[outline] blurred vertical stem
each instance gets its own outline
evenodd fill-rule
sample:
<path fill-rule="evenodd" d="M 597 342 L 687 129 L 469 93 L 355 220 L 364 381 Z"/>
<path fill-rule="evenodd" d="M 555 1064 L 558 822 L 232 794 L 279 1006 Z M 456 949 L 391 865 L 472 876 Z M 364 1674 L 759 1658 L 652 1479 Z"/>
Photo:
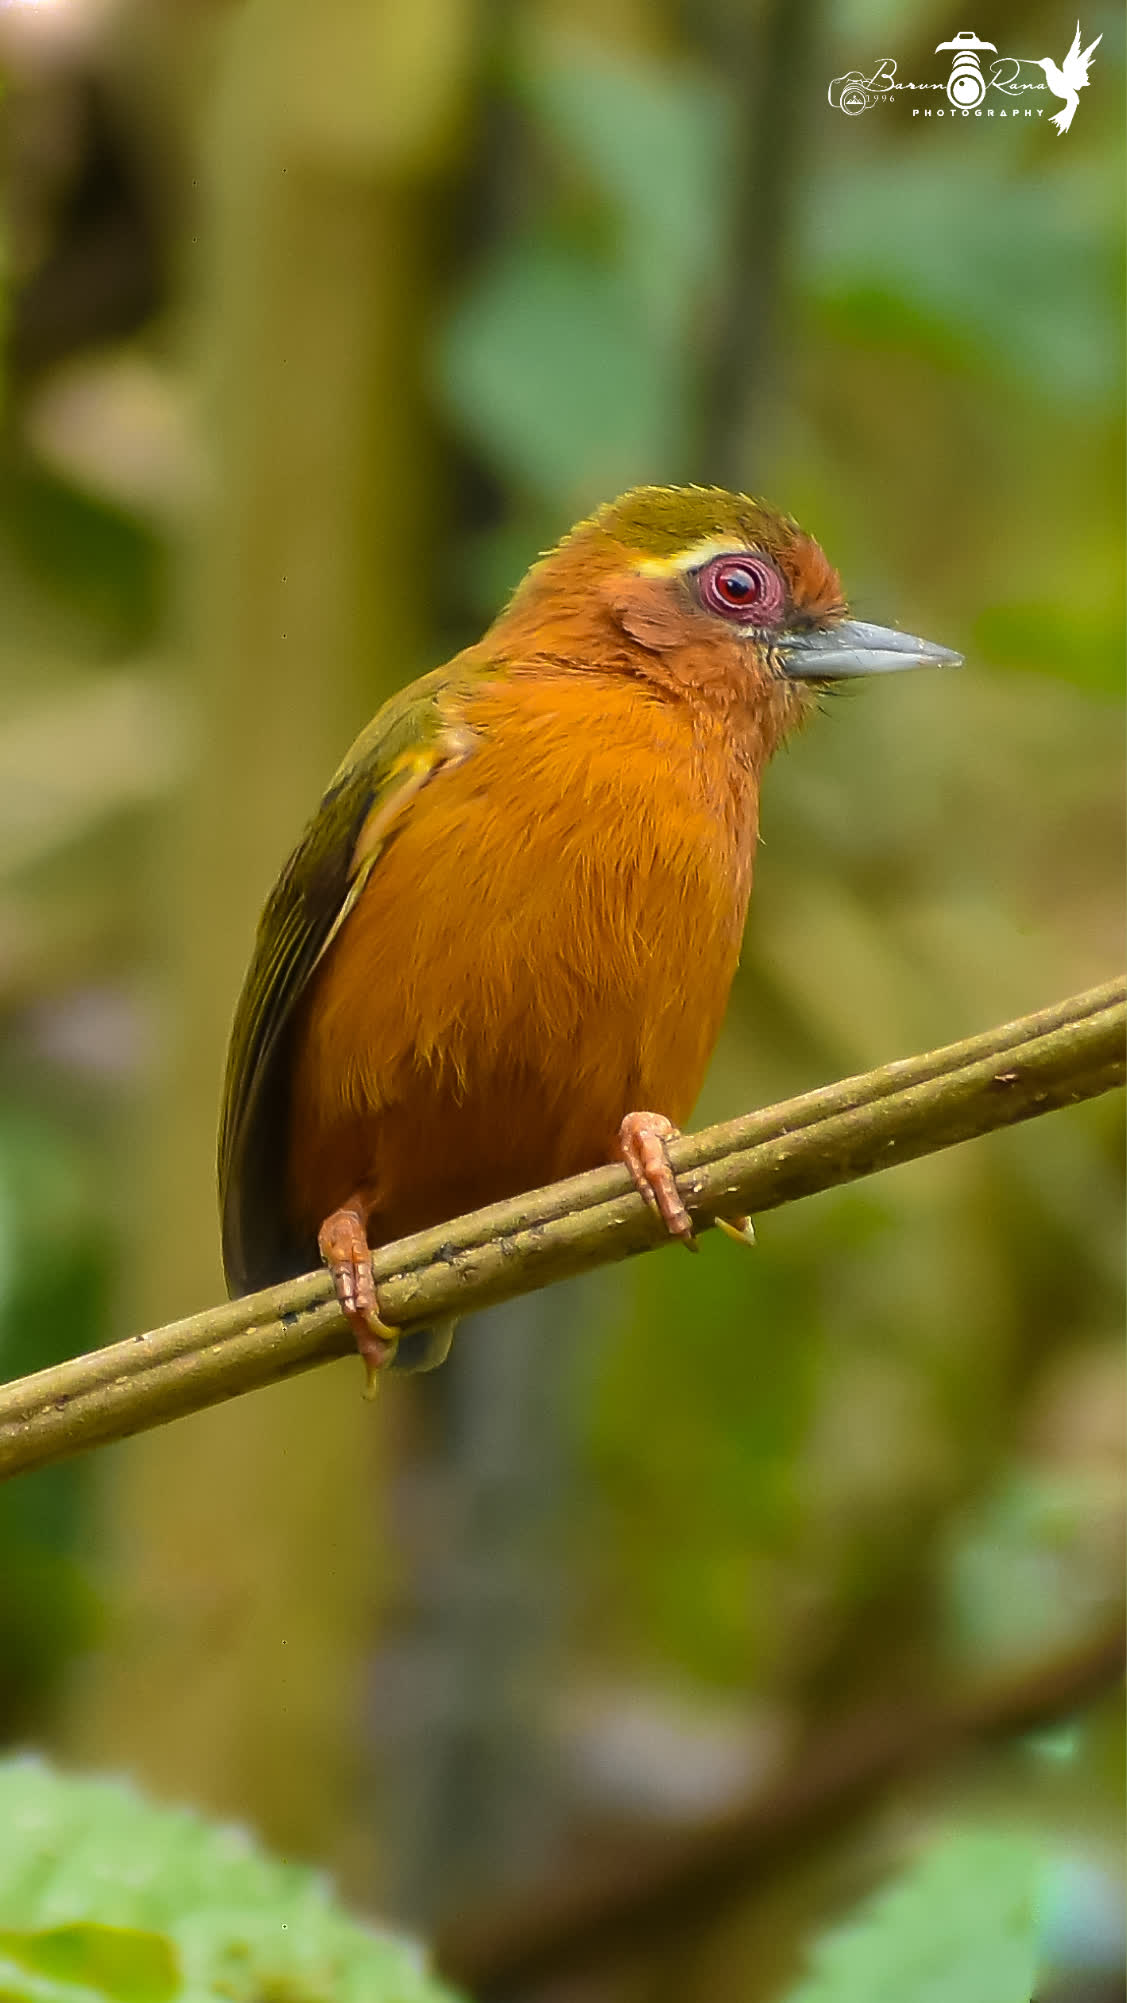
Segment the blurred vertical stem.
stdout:
<path fill-rule="evenodd" d="M 437 482 L 418 390 L 418 357 L 437 257 L 435 202 L 452 161 L 474 20 L 467 0 L 319 0 L 248 0 L 228 24 L 203 141 L 202 253 L 196 271 L 204 494 L 189 576 L 190 684 L 197 758 L 174 849 L 154 860 L 155 916 L 168 978 L 170 1059 L 138 1177 L 128 1319 L 157 1320 L 213 1299 L 219 1282 L 214 1194 L 214 1128 L 226 1033 L 258 910 L 280 862 L 353 732 L 384 695 L 423 666 Z M 83 1755 L 136 1769 L 159 1788 L 250 1819 L 279 1847 L 330 1856 L 357 1890 L 370 1889 L 354 1823 L 362 1673 L 380 1572 L 372 1419 L 348 1369 L 272 1391 L 257 1414 L 215 1410 L 117 1452 L 104 1482 L 110 1608 L 102 1651 L 74 1692 L 69 1734 Z"/>
<path fill-rule="evenodd" d="M 821 41 L 821 0 L 774 0 L 754 11 L 741 0 L 717 0 L 697 18 L 700 42 L 736 97 L 740 159 L 732 194 L 732 214 L 727 236 L 727 268 L 701 383 L 699 448 L 701 470 L 693 474 L 733 489 L 758 491 L 771 448 L 774 417 L 782 404 L 777 379 L 786 286 L 785 253 L 794 238 L 793 217 L 797 187 L 808 170 L 803 151 L 810 143 L 806 116 L 813 96 L 807 86 Z"/>

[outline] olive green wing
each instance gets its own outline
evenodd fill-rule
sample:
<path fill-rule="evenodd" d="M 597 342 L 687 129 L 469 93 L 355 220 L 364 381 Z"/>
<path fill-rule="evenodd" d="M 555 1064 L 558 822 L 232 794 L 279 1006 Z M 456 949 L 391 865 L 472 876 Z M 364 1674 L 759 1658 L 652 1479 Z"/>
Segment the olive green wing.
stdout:
<path fill-rule="evenodd" d="M 291 1068 L 289 1057 L 295 1006 L 323 952 L 351 908 L 410 801 L 435 772 L 465 756 L 473 740 L 459 722 L 458 696 L 476 676 L 447 667 L 422 678 L 388 701 L 352 746 L 279 878 L 264 909 L 230 1036 L 219 1136 L 218 1163 L 224 1266 L 231 1294 L 245 1293 L 308 1270 L 316 1263 L 316 1245 L 299 1241 L 288 1218 L 286 1188 Z"/>

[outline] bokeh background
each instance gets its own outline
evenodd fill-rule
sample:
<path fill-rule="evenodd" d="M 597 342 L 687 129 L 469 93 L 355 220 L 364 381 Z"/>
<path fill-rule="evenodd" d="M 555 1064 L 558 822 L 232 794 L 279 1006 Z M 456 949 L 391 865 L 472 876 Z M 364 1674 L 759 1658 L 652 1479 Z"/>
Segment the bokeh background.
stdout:
<path fill-rule="evenodd" d="M 263 895 L 346 743 L 384 696 L 476 635 L 532 556 L 599 500 L 640 480 L 721 482 L 769 495 L 824 541 L 860 613 L 962 648 L 962 675 L 906 677 L 841 698 L 771 771 L 748 947 L 698 1118 L 720 1118 L 991 1025 L 1109 977 L 1121 959 L 1122 19 L 1092 7 L 1083 37 L 1103 36 L 1074 124 L 913 119 L 905 103 L 848 119 L 826 102 L 831 77 L 894 55 L 902 77 L 943 78 L 933 46 L 966 25 L 940 4 L 639 0 L 10 0 L 0 10 L 4 360 L 0 490 L 0 1369 L 11 1376 L 220 1298 L 212 1145 L 226 1031 Z M 1119 1697 L 1083 1689 L 1052 1736 L 1007 1729 L 1006 1693 L 1113 1639 L 1122 1615 L 1124 1459 L 1119 1107 L 1112 1098 L 766 1217 L 754 1255 L 710 1239 L 695 1262 L 665 1252 L 466 1325 L 447 1370 L 364 1406 L 349 1362 L 0 1491 L 0 1734 L 247 1822 L 284 1854 L 326 1864 L 353 1905 L 445 1943 L 446 1964 L 485 1996 L 494 1959 L 560 1895 L 652 1873 L 649 1908 L 566 1972 L 546 1967 L 507 1993 L 557 2003 L 756 2003 L 784 1995 L 814 1934 L 932 1831 L 1013 1818 L 1042 1836 L 1059 1878 L 1050 1954 L 1067 1998 L 1121 1997 Z M 988 1745 L 920 1746 L 891 1779 L 875 1768 L 842 1814 L 826 1746 L 863 1751 L 874 1724 L 968 1691 L 1002 1709 Z M 725 1822 L 771 1798 L 797 1758 L 810 1786 L 802 1839 L 769 1871 L 724 1857 Z M 1007 54 L 1064 56 L 1074 17 L 1053 6 L 982 5 L 972 25 Z M 712 1875 L 660 1872 L 702 1830 L 715 1838 Z"/>

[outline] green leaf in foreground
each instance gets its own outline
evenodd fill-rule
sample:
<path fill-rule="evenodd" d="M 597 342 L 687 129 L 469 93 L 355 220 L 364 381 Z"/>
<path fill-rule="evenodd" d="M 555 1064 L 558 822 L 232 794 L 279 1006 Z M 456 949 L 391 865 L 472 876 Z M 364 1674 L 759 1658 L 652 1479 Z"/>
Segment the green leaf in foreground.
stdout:
<path fill-rule="evenodd" d="M 336 1907 L 317 1873 L 268 1857 L 240 1830 L 214 1826 L 190 1811 L 154 1805 L 126 1784 L 59 1775 L 38 1759 L 24 1758 L 0 1763 L 0 1998 L 42 2003 L 222 2003 L 451 2003 L 450 1994 L 429 1977 L 413 1944 L 363 1925 Z"/>
<path fill-rule="evenodd" d="M 948 1836 L 926 1852 L 908 1874 L 869 1903 L 854 1922 L 825 1937 L 812 1953 L 812 1975 L 787 1997 L 786 2003 L 1030 2003 L 1036 1973 L 1036 1900 L 1042 1861 L 1034 1841 L 1019 1834 L 970 1830 Z"/>
<path fill-rule="evenodd" d="M 86 1922 L 38 1930 L 0 1929 L 0 1964 L 7 1962 L 30 1975 L 42 1977 L 53 1984 L 86 1989 L 111 2003 L 170 2003 L 182 1992 L 178 1958 L 170 1942 L 162 1935 Z"/>

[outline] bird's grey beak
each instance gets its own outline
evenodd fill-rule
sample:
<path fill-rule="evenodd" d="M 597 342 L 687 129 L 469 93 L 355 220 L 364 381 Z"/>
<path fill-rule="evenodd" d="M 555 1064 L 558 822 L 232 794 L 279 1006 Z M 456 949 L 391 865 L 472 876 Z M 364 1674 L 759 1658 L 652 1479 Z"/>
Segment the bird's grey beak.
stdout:
<path fill-rule="evenodd" d="M 787 677 L 804 680 L 827 680 L 922 667 L 962 666 L 963 657 L 949 649 L 894 629 L 859 621 L 848 620 L 828 629 L 784 634 L 776 650 Z"/>

